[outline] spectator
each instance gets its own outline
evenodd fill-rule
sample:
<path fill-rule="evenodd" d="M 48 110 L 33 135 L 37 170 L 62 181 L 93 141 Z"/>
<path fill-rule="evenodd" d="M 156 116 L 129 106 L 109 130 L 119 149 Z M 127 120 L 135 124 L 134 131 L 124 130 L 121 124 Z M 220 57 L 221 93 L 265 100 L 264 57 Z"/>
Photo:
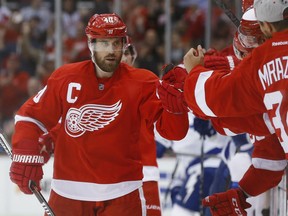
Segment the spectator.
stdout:
<path fill-rule="evenodd" d="M 20 35 L 20 33 L 19 28 L 18 30 L 19 25 L 14 18 L 15 14 L 17 17 L 17 12 L 13 13 L 7 9 L 8 8 L 2 6 L 1 8 L 0 6 L 0 67 L 2 66 L 3 68 L 4 64 L 4 60 L 8 57 L 11 52 L 16 52 L 17 48 L 17 42 Z"/>
<path fill-rule="evenodd" d="M 67 38 L 64 42 L 64 54 L 63 52 L 64 58 L 64 62 L 66 62 L 66 63 L 79 61 L 86 60 L 90 58 L 90 53 L 87 44 L 87 37 L 86 37 L 84 29 L 85 29 L 85 25 L 83 21 L 81 20 L 74 24 L 76 29 L 76 34 L 74 38 Z"/>
<path fill-rule="evenodd" d="M 39 18 L 39 25 L 35 26 L 35 31 L 39 31 L 41 33 L 45 33 L 47 28 L 48 28 L 51 23 L 51 18 L 53 17 L 49 9 L 44 5 L 44 1 L 42 0 L 31 0 L 30 4 L 29 5 L 22 8 L 21 11 L 20 11 L 23 17 L 23 21 L 30 21 L 31 19 L 35 19 L 36 16 L 38 20 Z"/>
<path fill-rule="evenodd" d="M 0 129 L 2 125 L 5 134 L 9 139 L 14 130 L 13 121 L 13 117 L 16 111 L 23 103 L 28 97 L 28 87 L 29 73 L 21 70 L 20 65 L 20 58 L 16 53 L 11 53 L 5 62 L 4 67 L 0 72 Z"/>
<path fill-rule="evenodd" d="M 0 72 L 0 101 L 1 99 L 0 108 L 0 113 L 3 120 L 11 119 L 14 115 L 14 113 L 27 98 L 28 97 L 27 84 L 29 78 L 29 74 L 25 71 L 21 70 L 20 65 L 20 56 L 12 52 L 6 60 L 5 66 Z"/>
<path fill-rule="evenodd" d="M 140 68 L 145 68 L 150 70 L 156 74 L 158 76 L 160 76 L 161 65 L 163 65 L 163 57 L 160 52 L 159 45 L 159 39 L 157 35 L 157 33 L 154 29 L 150 29 L 146 31 L 144 41 L 140 44 L 139 51 L 139 56 L 136 62 L 136 66 Z"/>
<path fill-rule="evenodd" d="M 63 34 L 65 34 L 65 38 L 75 38 L 77 34 L 77 23 L 81 20 L 81 16 L 80 13 L 77 9 L 77 2 L 73 0 L 64 0 L 63 3 L 62 19 L 63 27 Z"/>
<path fill-rule="evenodd" d="M 92 14 L 98 13 L 96 14 L 106 13 L 110 13 L 111 11 L 112 5 L 111 7 L 112 1 L 110 0 L 93 0 L 93 8 L 91 12 L 92 12 Z"/>
<path fill-rule="evenodd" d="M 37 26 L 41 25 L 40 24 L 40 20 L 39 17 L 35 16 L 36 17 L 32 17 L 29 21 L 25 21 L 22 23 L 21 36 L 19 40 L 19 44 L 21 52 L 20 53 L 23 59 L 22 66 L 24 69 L 30 73 L 30 75 L 34 76 L 36 72 L 36 68 L 39 62 L 41 61 L 44 54 L 44 49 L 45 39 L 46 35 L 38 30 Z"/>
<path fill-rule="evenodd" d="M 46 53 L 46 55 L 44 57 L 43 62 L 39 63 L 37 67 L 35 78 L 37 78 L 40 82 L 42 86 L 43 86 L 47 85 L 47 82 L 50 76 L 55 69 L 55 57 L 54 53 Z"/>

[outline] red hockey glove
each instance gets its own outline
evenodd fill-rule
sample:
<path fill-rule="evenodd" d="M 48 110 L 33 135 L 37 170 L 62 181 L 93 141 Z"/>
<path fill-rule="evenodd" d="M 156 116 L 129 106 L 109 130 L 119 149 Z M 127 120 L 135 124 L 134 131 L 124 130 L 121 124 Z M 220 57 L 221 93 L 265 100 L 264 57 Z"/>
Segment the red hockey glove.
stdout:
<path fill-rule="evenodd" d="M 247 216 L 247 212 L 244 210 L 251 207 L 251 203 L 250 205 L 247 201 L 246 203 L 246 197 L 244 193 L 241 189 L 231 189 L 229 190 L 221 193 L 217 193 L 210 196 L 208 196 L 204 199 L 202 201 L 202 205 L 206 207 L 210 207 L 210 211 L 213 216 Z"/>
<path fill-rule="evenodd" d="M 43 173 L 42 166 L 49 160 L 50 155 L 45 149 L 50 148 L 43 144 L 39 144 L 38 142 L 28 141 L 24 141 L 17 144 L 17 146 L 13 148 L 13 152 L 12 163 L 10 169 L 10 177 L 11 181 L 18 185 L 21 191 L 27 194 L 33 194 L 29 187 L 29 180 L 33 180 L 38 188 L 41 189 L 40 185 L 40 181 L 43 177 Z"/>
<path fill-rule="evenodd" d="M 185 68 L 179 67 L 180 66 L 175 66 L 172 64 L 167 64 L 162 67 L 162 73 L 163 75 L 162 80 L 170 84 L 177 85 L 178 85 L 178 88 L 182 86 L 183 89 L 184 82 L 188 74 Z"/>
<path fill-rule="evenodd" d="M 157 90 L 160 101 L 161 100 L 163 108 L 170 112 L 174 114 L 180 114 L 185 113 L 189 111 L 187 107 L 186 103 L 184 99 L 183 91 L 180 89 L 179 89 L 173 85 L 167 83 L 162 81 L 163 82 L 160 81 L 156 83 L 157 87 Z"/>
<path fill-rule="evenodd" d="M 240 61 L 237 57 L 233 56 L 219 56 L 209 55 L 205 55 L 204 58 L 204 67 L 214 70 L 233 70 L 235 66 L 237 66 L 240 62 Z"/>
<path fill-rule="evenodd" d="M 205 53 L 205 55 L 209 55 L 212 56 L 210 55 L 219 56 L 220 54 L 220 52 L 213 48 L 209 48 Z"/>

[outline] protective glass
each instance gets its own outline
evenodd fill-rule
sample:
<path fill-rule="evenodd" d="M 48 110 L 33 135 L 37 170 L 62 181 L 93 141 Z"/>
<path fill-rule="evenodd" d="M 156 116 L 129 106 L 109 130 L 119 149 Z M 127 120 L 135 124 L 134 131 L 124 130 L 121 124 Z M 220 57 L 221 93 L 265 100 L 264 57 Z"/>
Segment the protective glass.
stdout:
<path fill-rule="evenodd" d="M 239 39 L 239 34 L 240 33 L 236 32 L 233 39 L 233 46 L 234 52 L 236 57 L 241 60 L 250 53 L 253 49 L 254 48 L 247 48 L 242 45 Z"/>
<path fill-rule="evenodd" d="M 237 44 L 233 43 L 233 48 L 235 56 L 240 60 L 241 60 L 246 56 L 250 53 L 249 52 L 245 50 L 240 50 L 237 46 Z"/>
<path fill-rule="evenodd" d="M 239 41 L 243 47 L 248 48 L 254 48 L 260 45 L 258 43 L 258 38 L 254 36 L 250 35 L 246 35 L 242 30 L 240 26 L 238 29 L 238 34 L 239 32 L 238 37 Z"/>
<path fill-rule="evenodd" d="M 89 44 L 89 48 L 93 51 L 98 52 L 114 52 L 123 51 L 123 38 L 99 38 L 95 39 L 89 39 L 88 44 Z"/>

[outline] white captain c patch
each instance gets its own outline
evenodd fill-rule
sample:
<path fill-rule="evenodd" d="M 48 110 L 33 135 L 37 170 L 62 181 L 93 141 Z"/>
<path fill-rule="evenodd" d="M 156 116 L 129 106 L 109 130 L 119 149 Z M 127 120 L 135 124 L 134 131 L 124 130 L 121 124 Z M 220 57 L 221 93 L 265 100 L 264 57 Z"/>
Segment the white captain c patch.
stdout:
<path fill-rule="evenodd" d="M 114 104 L 110 105 L 88 104 L 81 107 L 79 109 L 75 108 L 70 108 L 66 114 L 65 125 L 65 129 L 66 133 L 72 137 L 79 137 L 87 131 L 92 132 L 99 129 L 103 128 L 111 123 L 118 116 L 122 106 L 122 104 L 120 100 Z"/>

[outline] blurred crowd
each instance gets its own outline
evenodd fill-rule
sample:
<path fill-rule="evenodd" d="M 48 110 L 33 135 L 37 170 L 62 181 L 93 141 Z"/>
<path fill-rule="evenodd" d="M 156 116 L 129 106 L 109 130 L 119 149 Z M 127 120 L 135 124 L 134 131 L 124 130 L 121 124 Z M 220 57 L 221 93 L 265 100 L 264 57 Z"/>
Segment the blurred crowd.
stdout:
<path fill-rule="evenodd" d="M 48 78 L 55 68 L 55 6 L 53 0 L 10 0 L 9 2 L 1 1 L 0 14 L 0 131 L 10 138 L 14 128 L 14 113 L 28 97 L 34 95 L 45 86 Z M 138 54 L 135 64 L 136 67 L 149 69 L 160 77 L 161 67 L 165 64 L 165 52 L 164 35 L 166 19 L 165 14 L 165 0 L 121 0 L 121 16 L 128 27 L 128 33 L 131 37 Z M 91 15 L 97 13 L 111 13 L 114 9 L 114 0 L 88 0 L 84 1 L 68 0 L 62 0 L 62 64 L 89 59 L 90 55 L 84 30 Z M 207 0 L 171 0 L 171 15 L 172 27 L 171 36 L 172 42 L 171 62 L 177 64 L 181 62 L 184 55 L 188 49 L 199 44 L 204 46 L 205 30 L 205 21 L 207 6 Z M 220 50 L 230 45 L 236 29 L 221 9 L 215 5 L 212 5 L 211 33 L 211 47 Z M 235 11 L 235 1 L 223 0 L 228 7 Z"/>

